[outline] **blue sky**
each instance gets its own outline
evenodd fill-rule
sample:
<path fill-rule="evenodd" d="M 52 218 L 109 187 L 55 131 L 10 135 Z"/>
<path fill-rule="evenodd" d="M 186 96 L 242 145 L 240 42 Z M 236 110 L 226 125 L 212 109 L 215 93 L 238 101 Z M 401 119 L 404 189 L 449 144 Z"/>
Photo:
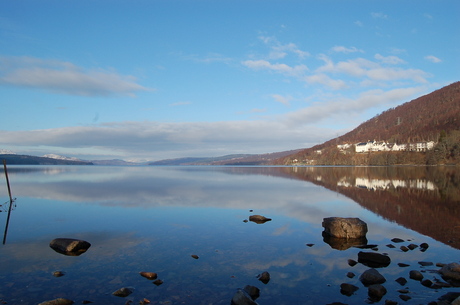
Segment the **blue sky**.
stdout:
<path fill-rule="evenodd" d="M 0 102 L 2 117 L 0 125 L 0 148 L 22 154 L 42 155 L 51 153 L 86 159 L 121 159 L 142 161 L 191 156 L 217 156 L 236 153 L 265 153 L 311 147 L 349 131 L 379 113 L 459 80 L 460 28 L 460 1 L 442 1 L 293 1 L 289 0 L 247 1 L 194 1 L 190 0 L 112 1 L 46 1 L 0 1 Z"/>

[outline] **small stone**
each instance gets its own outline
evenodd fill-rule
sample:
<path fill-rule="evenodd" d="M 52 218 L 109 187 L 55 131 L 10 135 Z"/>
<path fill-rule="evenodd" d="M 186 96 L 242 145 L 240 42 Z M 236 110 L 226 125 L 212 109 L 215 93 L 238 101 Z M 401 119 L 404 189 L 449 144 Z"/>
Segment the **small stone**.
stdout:
<path fill-rule="evenodd" d="M 389 248 L 394 248 L 396 247 L 392 244 L 387 244 L 386 246 Z"/>
<path fill-rule="evenodd" d="M 305 244 L 309 247 L 311 247 L 315 245 L 312 243 L 308 243 L 310 244 Z"/>
<path fill-rule="evenodd" d="M 395 301 L 389 300 L 385 300 L 385 303 L 383 304 L 388 305 L 397 305 L 399 304 Z"/>
<path fill-rule="evenodd" d="M 243 290 L 248 293 L 248 294 L 251 298 L 251 299 L 255 301 L 260 295 L 260 289 L 254 286 L 248 285 L 246 285 Z"/>
<path fill-rule="evenodd" d="M 261 274 L 260 274 L 257 276 L 259 280 L 260 281 L 265 284 L 267 284 L 270 280 L 270 274 L 266 271 L 265 271 Z"/>
<path fill-rule="evenodd" d="M 195 259 L 199 259 L 199 256 L 194 254 L 190 256 Z"/>
<path fill-rule="evenodd" d="M 400 249 L 404 252 L 410 251 L 408 250 L 410 249 L 405 246 L 401 246 Z"/>
<path fill-rule="evenodd" d="M 70 256 L 78 256 L 84 253 L 88 250 L 91 245 L 89 242 L 82 240 L 67 238 L 56 238 L 50 242 L 49 246 L 58 253 Z"/>
<path fill-rule="evenodd" d="M 395 243 L 399 243 L 404 242 L 404 240 L 399 238 L 394 238 L 390 240 Z"/>
<path fill-rule="evenodd" d="M 417 245 L 412 243 L 407 246 L 410 250 L 413 250 L 417 248 L 419 246 Z"/>
<path fill-rule="evenodd" d="M 423 278 L 423 276 L 419 271 L 415 270 L 411 270 L 409 273 L 409 277 L 414 280 L 421 281 Z"/>
<path fill-rule="evenodd" d="M 423 251 L 429 248 L 429 245 L 427 243 L 424 243 L 420 244 L 420 247 L 422 251 Z"/>
<path fill-rule="evenodd" d="M 356 286 L 348 283 L 342 283 L 340 286 L 340 293 L 343 295 L 350 296 L 354 294 L 354 293 L 360 288 Z"/>
<path fill-rule="evenodd" d="M 409 290 L 405 289 L 399 289 L 401 290 L 396 290 L 400 293 L 405 294 L 409 293 Z"/>
<path fill-rule="evenodd" d="M 125 287 L 123 287 L 112 293 L 112 295 L 120 297 L 126 297 L 130 295 L 133 291 L 129 288 Z"/>
<path fill-rule="evenodd" d="M 154 281 L 153 284 L 156 284 L 154 285 L 159 286 L 163 284 L 164 282 L 162 280 L 158 279 Z"/>
<path fill-rule="evenodd" d="M 348 278 L 352 278 L 356 276 L 355 275 L 353 272 L 348 272 L 347 275 Z"/>
<path fill-rule="evenodd" d="M 402 263 L 398 263 L 398 266 L 401 267 L 407 267 L 411 265 L 403 263 Z"/>
<path fill-rule="evenodd" d="M 394 281 L 398 282 L 401 286 L 404 286 L 407 282 L 407 281 L 404 277 L 400 277 Z"/>
<path fill-rule="evenodd" d="M 65 273 L 61 271 L 54 271 L 53 274 L 54 277 L 61 277 L 65 275 Z"/>
<path fill-rule="evenodd" d="M 157 277 L 157 273 L 151 272 L 139 272 L 139 273 L 141 276 L 150 280 L 155 280 Z"/>
<path fill-rule="evenodd" d="M 418 264 L 420 264 L 422 266 L 432 266 L 433 264 L 433 262 L 431 262 L 419 261 Z"/>
<path fill-rule="evenodd" d="M 426 287 L 431 287 L 433 284 L 434 283 L 430 280 L 426 279 L 422 281 L 421 280 L 421 284 Z"/>
<path fill-rule="evenodd" d="M 359 262 L 366 266 L 374 268 L 387 267 L 391 262 L 391 261 L 390 257 L 379 253 L 369 252 L 362 252 L 362 251 L 358 253 L 358 262 Z"/>
<path fill-rule="evenodd" d="M 356 262 L 356 261 L 352 259 L 348 259 L 348 265 L 352 267 L 356 265 L 358 262 Z"/>
<path fill-rule="evenodd" d="M 250 221 L 254 222 L 258 224 L 262 224 L 266 222 L 270 221 L 273 219 L 260 215 L 252 215 L 250 216 L 249 217 L 249 221 Z"/>
<path fill-rule="evenodd" d="M 403 295 L 399 295 L 400 299 L 404 301 L 407 301 L 411 299 L 411 297 L 405 294 L 401 294 Z"/>

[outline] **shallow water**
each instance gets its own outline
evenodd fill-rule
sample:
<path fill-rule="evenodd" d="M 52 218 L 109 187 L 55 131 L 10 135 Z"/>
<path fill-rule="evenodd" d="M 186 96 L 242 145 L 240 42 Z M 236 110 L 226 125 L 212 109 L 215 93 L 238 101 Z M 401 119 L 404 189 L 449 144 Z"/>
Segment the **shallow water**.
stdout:
<path fill-rule="evenodd" d="M 388 292 L 378 304 L 388 299 L 408 304 L 426 304 L 451 290 L 460 292 L 460 288 L 429 289 L 409 278 L 409 270 L 420 270 L 430 280 L 441 279 L 435 266 L 421 267 L 419 261 L 438 263 L 460 262 L 459 170 L 454 168 L 398 168 L 266 167 L 128 167 L 76 166 L 8 166 L 13 196 L 17 198 L 12 208 L 5 244 L 0 247 L 0 299 L 12 304 L 35 304 L 60 297 L 70 299 L 79 305 L 85 300 L 98 304 L 124 304 L 131 299 L 135 305 L 145 298 L 153 304 L 229 304 L 236 290 L 250 284 L 260 289 L 259 304 L 326 304 L 334 302 L 365 304 L 369 302 L 366 288 L 359 281 L 359 275 L 369 268 L 361 264 L 350 267 L 347 259 L 357 260 L 358 251 L 375 251 L 388 254 L 392 261 L 389 267 L 378 269 L 388 280 L 384 285 Z M 323 241 L 321 224 L 324 217 L 358 217 L 368 224 L 367 243 L 378 245 L 378 250 L 365 250 L 341 245 L 339 250 Z M 79 256 L 66 256 L 53 251 L 48 242 L 58 237 L 85 239 L 92 244 L 87 252 Z M 8 195 L 4 175 L 0 175 L 0 190 L 1 207 L 0 224 L 5 226 L 8 212 Z M 139 271 L 154 271 L 164 283 L 159 286 L 140 276 Z M 350 297 L 340 294 L 340 283 L 352 283 L 360 288 Z M 406 252 L 399 250 L 400 245 L 419 244 L 427 242 L 430 247 L 423 253 L 419 248 Z M 243 221 L 253 214 L 265 215 L 273 220 L 262 224 Z M 132 287 L 134 292 L 126 298 L 115 297 L 111 293 L 122 287 Z M 398 289 L 407 288 L 412 299 L 406 302 L 400 299 Z M 265 285 L 256 276 L 265 271 L 270 272 L 271 280 Z M 409 281 L 402 287 L 394 280 L 401 276 Z M 398 245 L 390 241 L 395 236 L 406 241 Z M 54 277 L 52 273 L 57 270 L 65 272 L 63 277 Z M 411 265 L 405 268 L 397 267 L 400 262 Z M 348 271 L 357 275 L 353 278 L 346 277 Z"/>

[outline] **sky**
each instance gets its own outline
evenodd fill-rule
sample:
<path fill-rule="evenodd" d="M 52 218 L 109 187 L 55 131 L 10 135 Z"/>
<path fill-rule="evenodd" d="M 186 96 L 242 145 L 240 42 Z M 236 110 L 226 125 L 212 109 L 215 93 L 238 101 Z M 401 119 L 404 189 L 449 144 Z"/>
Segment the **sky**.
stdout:
<path fill-rule="evenodd" d="M 0 151 L 34 155 L 56 154 L 88 160 L 119 159 L 142 162 L 183 157 L 211 157 L 232 154 L 262 154 L 310 147 L 341 135 L 382 112 L 460 80 L 460 0 L 357 1 L 337 0 L 312 1 L 306 0 L 146 0 L 12 1 L 0 0 Z"/>

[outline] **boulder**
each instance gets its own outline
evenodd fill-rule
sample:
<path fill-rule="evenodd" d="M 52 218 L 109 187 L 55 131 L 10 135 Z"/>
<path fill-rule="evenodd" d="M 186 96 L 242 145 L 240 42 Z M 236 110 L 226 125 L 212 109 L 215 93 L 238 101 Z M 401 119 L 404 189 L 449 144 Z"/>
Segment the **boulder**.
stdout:
<path fill-rule="evenodd" d="M 89 242 L 82 240 L 67 238 L 57 238 L 51 241 L 49 246 L 54 250 L 59 253 L 70 256 L 78 256 L 84 253 L 88 250 L 91 245 Z"/>
<path fill-rule="evenodd" d="M 360 288 L 356 286 L 348 283 L 342 283 L 340 286 L 340 293 L 344 295 L 349 296 L 353 295 L 353 294 Z"/>
<path fill-rule="evenodd" d="M 362 273 L 362 274 L 359 279 L 363 284 L 365 286 L 369 286 L 375 284 L 381 284 L 387 281 L 386 280 L 376 269 L 371 268 Z"/>
<path fill-rule="evenodd" d="M 250 295 L 245 290 L 241 289 L 237 289 L 237 290 L 233 297 L 231 301 L 231 305 L 258 305 L 258 303 L 254 301 Z"/>
<path fill-rule="evenodd" d="M 460 287 L 460 264 L 456 263 L 451 263 L 443 266 L 439 271 L 439 272 L 442 276 L 444 280 L 448 281 L 451 284 L 456 287 Z"/>
<path fill-rule="evenodd" d="M 250 221 L 254 222 L 258 224 L 262 224 L 268 221 L 270 221 L 273 219 L 260 215 L 252 215 L 250 216 L 249 217 L 249 221 Z"/>
<path fill-rule="evenodd" d="M 323 241 L 329 245 L 332 249 L 340 250 L 341 251 L 346 250 L 352 247 L 360 247 L 367 244 L 368 241 L 367 241 L 366 237 L 349 239 L 343 238 L 338 238 L 331 236 L 327 233 L 323 232 L 322 234 L 323 238 Z"/>
<path fill-rule="evenodd" d="M 260 281 L 265 284 L 267 284 L 270 280 L 270 274 L 266 271 L 264 271 L 264 272 L 260 274 L 257 276 L 259 280 Z"/>
<path fill-rule="evenodd" d="M 139 273 L 141 276 L 146 278 L 150 280 L 154 280 L 157 279 L 158 276 L 157 273 L 153 272 L 149 272 L 141 271 L 143 272 L 139 272 Z"/>
<path fill-rule="evenodd" d="M 364 265 L 372 268 L 376 268 L 387 267 L 391 262 L 391 260 L 389 256 L 374 252 L 364 252 L 362 251 L 358 253 L 358 262 Z"/>
<path fill-rule="evenodd" d="M 411 279 L 418 281 L 421 281 L 423 278 L 424 277 L 422 273 L 416 270 L 411 270 L 409 273 L 410 280 Z"/>
<path fill-rule="evenodd" d="M 381 300 L 382 298 L 387 292 L 386 288 L 380 284 L 373 284 L 368 287 L 368 295 L 370 299 L 374 302 L 377 302 Z"/>
<path fill-rule="evenodd" d="M 351 239 L 357 239 L 365 237 L 368 230 L 367 224 L 358 218 L 329 217 L 330 218 L 324 218 L 322 224 L 324 228 L 324 233 L 328 235 L 336 238 Z"/>

